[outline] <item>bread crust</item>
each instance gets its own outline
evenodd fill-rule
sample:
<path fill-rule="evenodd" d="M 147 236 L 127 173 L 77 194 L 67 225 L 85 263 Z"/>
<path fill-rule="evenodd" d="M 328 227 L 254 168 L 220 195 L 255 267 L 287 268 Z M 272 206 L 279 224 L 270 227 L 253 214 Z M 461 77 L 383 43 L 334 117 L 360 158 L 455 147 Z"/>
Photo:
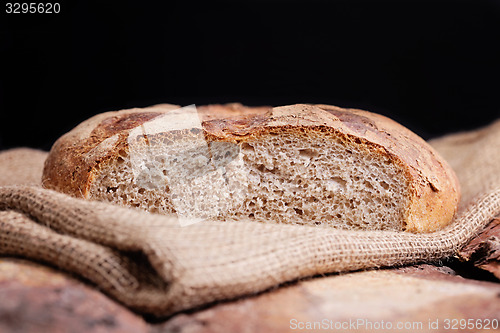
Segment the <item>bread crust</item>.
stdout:
<path fill-rule="evenodd" d="M 403 126 L 384 116 L 360 110 L 346 109 L 328 105 L 315 105 L 301 104 L 279 107 L 248 107 L 235 103 L 234 104 L 201 106 L 197 108 L 208 141 L 222 141 L 242 143 L 269 132 L 279 133 L 283 129 L 301 131 L 313 128 L 319 130 L 333 133 L 340 139 L 363 146 L 369 151 L 387 156 L 403 170 L 409 185 L 407 194 L 409 198 L 404 217 L 404 230 L 412 232 L 430 232 L 440 229 L 449 223 L 456 212 L 460 196 L 460 189 L 456 175 L 447 163 L 434 149 L 418 136 Z M 180 106 L 162 104 L 146 108 L 108 112 L 97 115 L 85 121 L 63 136 L 54 144 L 45 163 L 42 183 L 44 187 L 66 193 L 76 197 L 88 198 L 90 186 L 101 165 L 112 159 L 126 155 L 128 150 L 127 138 L 129 131 Z"/>

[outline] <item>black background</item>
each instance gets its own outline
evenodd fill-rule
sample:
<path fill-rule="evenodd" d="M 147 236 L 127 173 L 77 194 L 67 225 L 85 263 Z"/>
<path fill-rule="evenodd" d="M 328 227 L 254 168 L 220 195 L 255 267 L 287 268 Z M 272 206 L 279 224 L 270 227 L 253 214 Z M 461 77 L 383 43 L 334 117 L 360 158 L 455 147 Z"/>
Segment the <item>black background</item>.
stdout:
<path fill-rule="evenodd" d="M 323 103 L 367 109 L 390 116 L 427 139 L 453 131 L 471 129 L 488 123 L 500 116 L 500 1 L 252 1 L 216 1 L 212 2 L 174 1 L 153 2 L 135 1 L 68 1 L 61 1 L 61 14 L 6 14 L 3 2 L 0 17 L 0 127 L 0 149 L 21 146 L 49 149 L 57 138 L 85 119 L 99 112 L 166 102 L 179 105 L 236 102 L 252 105 L 282 105 L 296 103 Z"/>

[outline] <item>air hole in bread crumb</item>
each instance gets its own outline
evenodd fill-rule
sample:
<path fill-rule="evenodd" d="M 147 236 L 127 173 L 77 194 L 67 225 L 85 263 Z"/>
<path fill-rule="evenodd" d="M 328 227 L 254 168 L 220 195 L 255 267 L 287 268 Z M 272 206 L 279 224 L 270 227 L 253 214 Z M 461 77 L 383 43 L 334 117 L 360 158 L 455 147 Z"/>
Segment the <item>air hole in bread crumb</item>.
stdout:
<path fill-rule="evenodd" d="M 303 210 L 295 208 L 294 209 L 296 214 L 301 215 L 303 215 Z"/>
<path fill-rule="evenodd" d="M 254 147 L 251 145 L 247 143 L 243 143 L 241 146 L 241 149 L 244 150 L 250 151 L 254 151 Z"/>
<path fill-rule="evenodd" d="M 303 157 L 310 158 L 317 157 L 319 154 L 316 150 L 312 149 L 299 149 L 299 155 Z"/>

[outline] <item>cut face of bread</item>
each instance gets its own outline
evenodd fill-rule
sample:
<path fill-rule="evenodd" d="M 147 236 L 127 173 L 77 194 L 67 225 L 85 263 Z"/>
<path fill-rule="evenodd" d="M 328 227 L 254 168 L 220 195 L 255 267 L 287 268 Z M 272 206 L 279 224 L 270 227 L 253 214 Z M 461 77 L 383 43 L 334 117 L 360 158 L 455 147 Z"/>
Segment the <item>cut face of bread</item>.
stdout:
<path fill-rule="evenodd" d="M 404 170 L 393 162 L 388 156 L 375 154 L 362 145 L 348 140 L 341 140 L 334 134 L 313 129 L 307 133 L 285 130 L 281 132 L 265 134 L 257 140 L 248 141 L 242 145 L 243 164 L 249 175 L 248 195 L 242 208 L 242 214 L 288 223 L 314 224 L 350 228 L 403 230 L 404 212 L 408 205 L 407 195 L 408 183 L 404 176 Z"/>
<path fill-rule="evenodd" d="M 190 111 L 182 111 L 175 121 L 173 107 L 167 106 L 141 110 L 110 113 L 88 122 L 54 144 L 44 171 L 44 186 L 89 199 L 106 201 L 159 213 L 176 213 L 184 219 L 217 219 L 228 220 L 241 217 L 255 219 L 263 222 L 329 226 L 347 229 L 434 231 L 450 222 L 456 210 L 459 197 L 458 183 L 452 170 L 424 141 L 402 126 L 384 117 L 363 111 L 342 109 L 330 106 L 295 105 L 290 107 L 248 109 L 238 105 L 201 107 L 197 111 L 201 122 L 179 125 L 180 119 Z M 66 151 L 73 162 L 61 161 L 61 154 Z M 223 117 L 217 117 L 222 108 L 225 112 Z"/>

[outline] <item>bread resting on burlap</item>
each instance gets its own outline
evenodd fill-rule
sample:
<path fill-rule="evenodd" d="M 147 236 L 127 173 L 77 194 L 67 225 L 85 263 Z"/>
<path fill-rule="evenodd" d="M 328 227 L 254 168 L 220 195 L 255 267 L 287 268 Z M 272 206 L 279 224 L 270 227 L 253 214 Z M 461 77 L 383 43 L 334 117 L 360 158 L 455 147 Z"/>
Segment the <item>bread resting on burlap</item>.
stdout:
<path fill-rule="evenodd" d="M 201 106 L 194 110 L 166 104 L 147 108 L 108 112 L 92 117 L 59 139 L 52 148 L 44 167 L 43 186 L 78 197 L 109 202 L 144 209 L 154 213 L 176 213 L 187 218 L 230 219 L 241 217 L 270 222 L 340 227 L 346 229 L 360 229 L 429 232 L 442 228 L 451 221 L 456 211 L 460 195 L 458 181 L 453 171 L 432 147 L 411 131 L 386 117 L 365 111 L 339 108 L 334 106 L 301 104 L 281 107 L 245 107 L 239 104 Z"/>

